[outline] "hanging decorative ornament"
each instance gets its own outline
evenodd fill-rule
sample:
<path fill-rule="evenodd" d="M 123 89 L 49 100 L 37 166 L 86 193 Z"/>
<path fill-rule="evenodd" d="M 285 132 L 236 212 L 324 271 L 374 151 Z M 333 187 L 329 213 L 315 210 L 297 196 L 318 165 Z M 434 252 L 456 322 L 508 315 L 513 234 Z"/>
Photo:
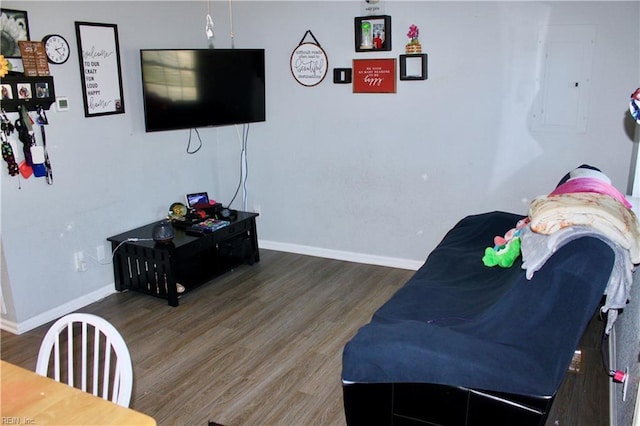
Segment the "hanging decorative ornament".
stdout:
<path fill-rule="evenodd" d="M 213 21 L 211 15 L 207 14 L 206 18 L 205 33 L 207 37 L 208 41 L 209 40 L 214 37 L 213 25 Z"/>
<path fill-rule="evenodd" d="M 639 88 L 631 95 L 630 104 L 630 112 L 636 123 L 640 124 L 640 88 Z"/>
<path fill-rule="evenodd" d="M 327 74 L 328 68 L 328 60 L 327 55 L 311 31 L 307 30 L 299 44 L 292 53 L 290 61 L 291 72 L 296 81 L 304 86 L 310 87 L 320 84 Z M 308 34 L 313 38 L 314 42 L 304 42 Z"/>

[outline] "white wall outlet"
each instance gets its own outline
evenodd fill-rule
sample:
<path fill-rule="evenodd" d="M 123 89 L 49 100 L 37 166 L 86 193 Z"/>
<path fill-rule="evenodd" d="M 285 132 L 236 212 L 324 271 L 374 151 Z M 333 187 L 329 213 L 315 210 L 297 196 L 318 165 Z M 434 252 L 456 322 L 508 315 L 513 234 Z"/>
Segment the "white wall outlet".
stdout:
<path fill-rule="evenodd" d="M 261 206 L 259 205 L 254 205 L 253 210 L 254 213 L 256 213 L 260 214 L 261 212 Z"/>
<path fill-rule="evenodd" d="M 87 265 L 85 260 L 83 251 L 79 251 L 75 253 L 75 262 L 76 270 L 79 272 L 83 272 L 87 270 Z"/>
<path fill-rule="evenodd" d="M 98 262 L 100 262 L 104 261 L 105 257 L 105 248 L 103 244 L 101 244 L 96 247 L 96 255 Z"/>

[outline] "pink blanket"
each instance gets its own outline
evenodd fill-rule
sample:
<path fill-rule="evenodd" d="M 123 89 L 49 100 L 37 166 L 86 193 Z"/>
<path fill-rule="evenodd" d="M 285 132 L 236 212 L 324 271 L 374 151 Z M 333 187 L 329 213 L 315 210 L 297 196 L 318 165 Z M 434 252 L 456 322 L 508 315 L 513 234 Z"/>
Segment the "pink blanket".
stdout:
<path fill-rule="evenodd" d="M 600 179 L 589 177 L 581 177 L 572 179 L 557 187 L 554 191 L 549 194 L 551 196 L 572 193 L 592 192 L 610 196 L 623 204 L 626 208 L 632 208 L 632 206 L 623 194 L 618 191 L 615 187 Z"/>

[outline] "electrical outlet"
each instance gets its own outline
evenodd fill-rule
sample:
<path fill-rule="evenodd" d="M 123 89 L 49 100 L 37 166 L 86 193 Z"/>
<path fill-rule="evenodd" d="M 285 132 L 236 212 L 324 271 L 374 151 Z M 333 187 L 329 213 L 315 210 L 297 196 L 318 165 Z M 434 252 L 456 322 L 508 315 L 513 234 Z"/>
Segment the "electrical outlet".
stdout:
<path fill-rule="evenodd" d="M 101 244 L 96 247 L 96 255 L 98 262 L 100 262 L 104 261 L 105 257 L 105 248 L 103 244 Z"/>
<path fill-rule="evenodd" d="M 253 210 L 254 213 L 260 214 L 261 212 L 261 206 L 259 205 L 254 205 Z"/>
<path fill-rule="evenodd" d="M 83 251 L 79 251 L 75 253 L 75 261 L 76 271 L 81 272 L 83 272 L 87 270 L 87 265 L 85 260 Z"/>

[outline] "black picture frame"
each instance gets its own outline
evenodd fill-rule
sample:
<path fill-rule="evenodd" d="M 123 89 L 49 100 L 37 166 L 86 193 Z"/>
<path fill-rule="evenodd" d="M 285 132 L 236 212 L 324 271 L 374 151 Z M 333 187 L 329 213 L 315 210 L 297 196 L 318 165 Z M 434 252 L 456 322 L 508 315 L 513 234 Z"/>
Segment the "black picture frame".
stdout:
<path fill-rule="evenodd" d="M 400 73 L 399 80 L 426 80 L 428 76 L 428 54 L 403 54 L 399 56 L 400 68 Z"/>
<path fill-rule="evenodd" d="M 388 15 L 371 15 L 373 16 L 354 17 L 354 28 L 355 52 L 369 52 L 392 51 L 392 44 L 391 17 Z M 369 32 L 362 26 L 366 24 L 369 24 Z"/>
<path fill-rule="evenodd" d="M 1 20 L 5 24 L 0 29 L 2 33 L 2 43 L 0 43 L 0 54 L 4 55 L 7 58 L 21 58 L 21 53 L 19 48 L 18 41 L 26 41 L 30 40 L 28 17 L 27 11 L 1 8 L 0 11 L 0 15 L 5 15 L 6 19 Z"/>
<path fill-rule="evenodd" d="M 81 79 L 82 81 L 85 117 L 90 117 L 124 113 L 125 111 L 117 24 L 107 24 L 75 21 Z"/>

